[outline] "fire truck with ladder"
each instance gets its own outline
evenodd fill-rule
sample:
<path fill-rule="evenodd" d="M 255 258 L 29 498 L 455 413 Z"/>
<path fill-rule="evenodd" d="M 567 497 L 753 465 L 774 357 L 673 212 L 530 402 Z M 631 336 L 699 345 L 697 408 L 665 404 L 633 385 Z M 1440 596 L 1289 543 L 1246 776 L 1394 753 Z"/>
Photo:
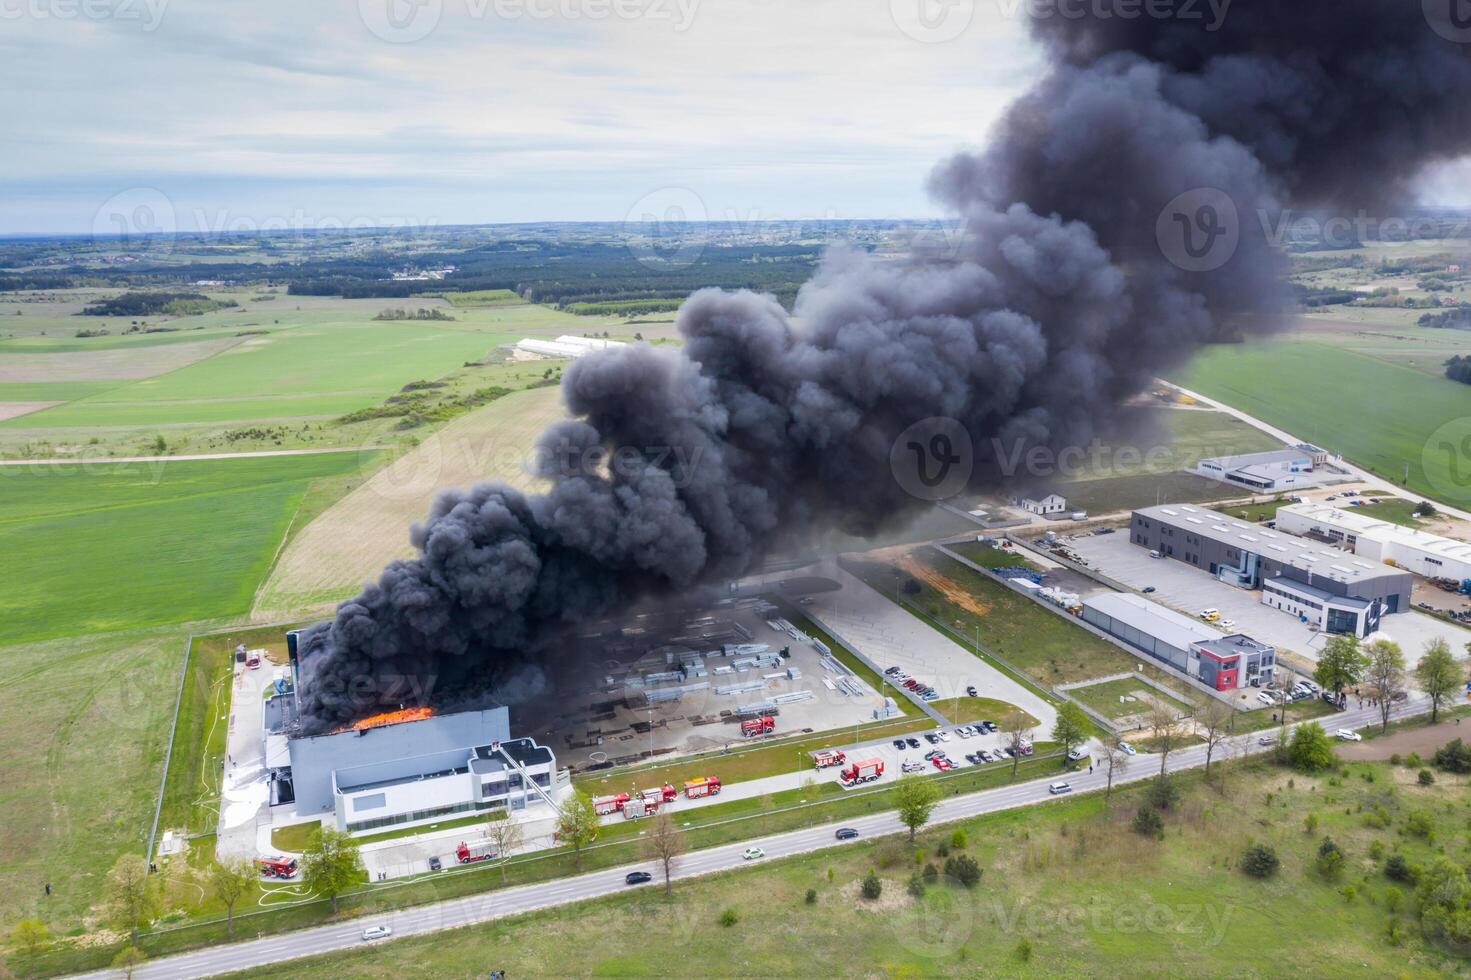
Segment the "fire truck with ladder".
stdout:
<path fill-rule="evenodd" d="M 716 795 L 720 792 L 721 784 L 719 777 L 713 776 L 709 776 L 687 781 L 684 785 L 684 791 L 687 799 L 694 799 Z"/>
<path fill-rule="evenodd" d="M 628 819 L 634 819 L 655 814 L 660 805 L 674 800 L 678 795 L 673 785 L 665 785 L 660 787 L 644 790 L 626 802 L 622 809 L 624 817 Z"/>
<path fill-rule="evenodd" d="M 816 769 L 822 769 L 842 765 L 846 760 L 845 752 L 835 749 L 824 749 L 812 753 L 812 758 Z"/>
<path fill-rule="evenodd" d="M 256 862 L 262 876 L 268 878 L 288 879 L 294 877 L 298 870 L 298 861 L 294 858 L 278 856 L 265 856 L 256 858 Z"/>
<path fill-rule="evenodd" d="M 596 815 L 603 816 L 613 814 L 623 809 L 630 799 L 630 795 L 626 793 L 620 793 L 592 798 L 592 802 Z"/>
<path fill-rule="evenodd" d="M 775 719 L 769 715 L 765 715 L 741 722 L 741 735 L 746 738 L 753 738 L 773 733 L 775 729 Z"/>
<path fill-rule="evenodd" d="M 848 768 L 840 771 L 840 779 L 845 786 L 851 786 L 874 781 L 880 778 L 884 772 L 884 763 L 879 757 L 856 762 Z"/>
<path fill-rule="evenodd" d="M 473 844 L 463 842 L 459 843 L 455 852 L 459 864 L 465 864 L 494 859 L 497 855 L 493 844 L 487 841 L 483 841 Z"/>

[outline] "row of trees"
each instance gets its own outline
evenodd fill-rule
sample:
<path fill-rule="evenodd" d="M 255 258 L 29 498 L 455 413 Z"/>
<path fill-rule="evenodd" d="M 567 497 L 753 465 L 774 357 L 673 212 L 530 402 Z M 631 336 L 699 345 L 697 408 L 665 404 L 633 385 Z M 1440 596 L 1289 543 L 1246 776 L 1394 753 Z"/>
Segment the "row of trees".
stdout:
<path fill-rule="evenodd" d="M 1402 693 L 1410 676 L 1431 701 L 1433 724 L 1438 718 L 1439 709 L 1463 691 L 1469 677 L 1466 664 L 1458 659 L 1445 641 L 1437 638 L 1429 642 L 1413 671 L 1408 671 L 1402 648 L 1391 640 L 1380 639 L 1363 646 L 1355 635 L 1347 634 L 1330 637 L 1320 655 L 1314 678 L 1324 689 L 1333 691 L 1342 704 L 1346 698 L 1346 691 L 1351 688 L 1375 702 L 1381 716 L 1382 727 L 1387 728 L 1391 706 Z"/>

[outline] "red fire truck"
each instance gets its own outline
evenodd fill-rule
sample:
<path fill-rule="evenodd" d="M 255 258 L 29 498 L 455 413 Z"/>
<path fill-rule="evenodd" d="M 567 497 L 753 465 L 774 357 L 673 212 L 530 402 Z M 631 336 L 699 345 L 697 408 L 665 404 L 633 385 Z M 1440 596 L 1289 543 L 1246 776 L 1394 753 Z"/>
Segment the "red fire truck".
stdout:
<path fill-rule="evenodd" d="M 741 722 L 741 733 L 743 737 L 748 738 L 757 737 L 775 732 L 775 719 L 771 716 L 767 715 Z"/>
<path fill-rule="evenodd" d="M 840 772 L 840 778 L 844 785 L 850 786 L 877 780 L 884 774 L 884 762 L 876 757 L 858 762 Z"/>
<path fill-rule="evenodd" d="M 596 813 L 600 816 L 610 815 L 621 810 L 631 797 L 625 792 L 611 795 L 596 797 L 592 801 Z"/>
<path fill-rule="evenodd" d="M 638 796 L 647 803 L 651 802 L 658 804 L 673 801 L 678 796 L 674 786 L 670 785 L 643 790 Z"/>
<path fill-rule="evenodd" d="M 277 856 L 257 857 L 256 862 L 263 877 L 286 879 L 294 877 L 298 871 L 298 861 L 294 858 Z"/>
<path fill-rule="evenodd" d="M 487 841 L 483 841 L 472 845 L 461 841 L 456 849 L 456 856 L 459 863 L 465 864 L 494 859 L 497 855 L 493 844 Z"/>
<path fill-rule="evenodd" d="M 846 755 L 840 750 L 830 749 L 812 752 L 812 756 L 815 767 L 821 769 L 842 765 L 846 760 Z"/>
<path fill-rule="evenodd" d="M 695 799 L 719 794 L 721 783 L 719 777 L 713 776 L 708 776 L 703 778 L 687 781 L 684 785 L 684 791 L 687 799 Z"/>

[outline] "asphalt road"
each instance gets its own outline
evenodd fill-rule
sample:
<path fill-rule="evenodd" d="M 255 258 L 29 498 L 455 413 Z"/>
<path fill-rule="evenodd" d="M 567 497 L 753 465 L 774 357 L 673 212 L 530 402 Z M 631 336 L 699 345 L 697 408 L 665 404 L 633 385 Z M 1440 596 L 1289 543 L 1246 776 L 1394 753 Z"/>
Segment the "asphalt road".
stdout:
<path fill-rule="evenodd" d="M 363 916 L 346 923 L 300 930 L 239 943 L 213 947 L 148 962 L 133 973 L 140 980 L 200 977 L 271 964 L 289 959 L 365 946 L 362 931 L 372 925 L 388 925 L 394 939 L 479 923 L 507 916 L 627 891 L 623 876 L 632 870 L 655 871 L 655 883 L 638 887 L 659 887 L 660 878 L 652 862 L 643 861 L 545 883 L 509 888 L 375 916 Z M 692 852 L 678 860 L 673 877 L 683 879 L 851 843 L 837 841 L 833 834 L 839 825 L 858 829 L 862 839 L 905 831 L 892 810 L 887 812 Z M 1054 800 L 1046 778 L 949 798 L 939 804 L 930 823 L 940 823 Z M 1261 734 L 1276 734 L 1275 729 L 1237 737 L 1215 748 L 1214 761 L 1269 750 L 1257 742 Z M 1159 773 L 1159 756 L 1141 754 L 1130 759 L 1126 771 L 1115 774 L 1115 786 L 1147 779 Z M 1353 710 L 1321 720 L 1330 733 L 1336 728 L 1363 728 L 1379 722 L 1377 709 Z M 1170 773 L 1204 765 L 1206 748 L 1200 744 L 1170 754 L 1166 768 Z M 1094 773 L 1080 772 L 1054 778 L 1066 779 L 1074 793 L 1105 789 L 1106 777 L 1100 766 Z M 1428 702 L 1415 701 L 1395 711 L 1393 718 L 1429 711 Z M 745 861 L 741 852 L 754 845 L 766 853 L 756 862 Z M 121 977 L 120 971 L 99 971 L 86 977 Z"/>

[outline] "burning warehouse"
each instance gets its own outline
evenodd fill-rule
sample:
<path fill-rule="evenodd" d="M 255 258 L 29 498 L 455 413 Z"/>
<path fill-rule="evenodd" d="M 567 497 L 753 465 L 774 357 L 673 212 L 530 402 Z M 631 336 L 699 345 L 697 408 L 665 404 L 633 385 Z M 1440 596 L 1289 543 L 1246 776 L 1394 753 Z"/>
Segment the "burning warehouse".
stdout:
<path fill-rule="evenodd" d="M 305 733 L 299 724 L 296 634 L 287 634 L 292 659 L 292 688 L 267 700 L 264 717 L 267 766 L 271 775 L 271 804 L 293 804 L 303 818 L 334 812 L 338 829 L 358 832 L 435 820 L 459 814 L 551 804 L 560 790 L 553 751 L 528 738 L 512 739 L 508 708 L 491 704 L 443 712 L 419 705 L 374 714 L 326 733 Z"/>

